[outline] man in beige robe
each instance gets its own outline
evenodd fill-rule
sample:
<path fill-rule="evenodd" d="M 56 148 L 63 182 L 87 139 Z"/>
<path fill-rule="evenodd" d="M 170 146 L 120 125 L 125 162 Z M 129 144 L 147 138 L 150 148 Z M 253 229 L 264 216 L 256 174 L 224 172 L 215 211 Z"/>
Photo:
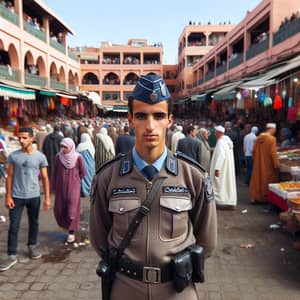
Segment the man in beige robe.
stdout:
<path fill-rule="evenodd" d="M 274 135 L 276 131 L 276 123 L 268 123 L 266 126 L 266 131 L 260 134 L 257 138 L 254 145 L 253 154 L 253 167 L 251 179 L 250 184 L 250 202 L 254 204 L 254 203 L 259 202 L 266 202 L 267 198 L 268 184 L 278 182 L 279 178 L 279 163 L 276 146 L 276 139 Z"/>

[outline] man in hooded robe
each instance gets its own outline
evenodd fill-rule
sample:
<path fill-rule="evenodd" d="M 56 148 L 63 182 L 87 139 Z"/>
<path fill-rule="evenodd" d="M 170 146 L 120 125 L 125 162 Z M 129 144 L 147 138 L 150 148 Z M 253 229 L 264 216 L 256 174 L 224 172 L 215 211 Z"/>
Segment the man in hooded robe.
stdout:
<path fill-rule="evenodd" d="M 107 133 L 107 129 L 103 127 L 104 128 L 101 128 L 99 133 L 96 135 L 95 144 L 95 168 L 97 171 L 99 167 L 105 162 L 114 158 L 115 156 L 115 148 L 113 142 L 111 138 Z"/>

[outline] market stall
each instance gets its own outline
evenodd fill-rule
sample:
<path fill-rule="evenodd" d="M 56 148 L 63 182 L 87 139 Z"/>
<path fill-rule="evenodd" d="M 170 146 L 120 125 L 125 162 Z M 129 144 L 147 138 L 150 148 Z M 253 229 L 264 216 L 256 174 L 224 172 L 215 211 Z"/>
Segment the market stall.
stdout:
<path fill-rule="evenodd" d="M 268 199 L 269 201 L 283 210 L 286 211 L 291 207 L 290 203 L 294 201 L 300 201 L 300 182 L 292 181 L 288 182 L 274 183 L 269 184 L 268 193 Z"/>
<path fill-rule="evenodd" d="M 281 181 L 294 180 L 299 180 L 300 178 L 300 150 L 299 148 L 295 148 L 293 149 L 289 149 L 283 150 L 278 152 L 278 156 L 280 164 L 280 177 Z"/>

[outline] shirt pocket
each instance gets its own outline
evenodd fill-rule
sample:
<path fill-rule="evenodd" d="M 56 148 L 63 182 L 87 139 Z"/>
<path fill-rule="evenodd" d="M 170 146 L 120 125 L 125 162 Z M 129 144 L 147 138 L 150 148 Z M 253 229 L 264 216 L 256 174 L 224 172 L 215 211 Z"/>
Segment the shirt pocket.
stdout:
<path fill-rule="evenodd" d="M 189 196 L 160 196 L 160 222 L 159 226 L 160 236 L 161 240 L 168 241 L 180 238 L 185 238 L 188 232 L 189 224 L 189 217 L 188 213 L 192 208 L 192 202 Z"/>
<path fill-rule="evenodd" d="M 112 234 L 114 239 L 122 240 L 124 237 L 133 218 L 137 213 L 137 211 L 141 205 L 141 200 L 137 197 L 122 197 L 114 198 L 110 200 L 108 209 L 113 215 L 113 219 Z M 141 235 L 142 230 L 141 229 L 142 224 L 141 223 L 133 236 L 132 241 L 139 239 Z"/>

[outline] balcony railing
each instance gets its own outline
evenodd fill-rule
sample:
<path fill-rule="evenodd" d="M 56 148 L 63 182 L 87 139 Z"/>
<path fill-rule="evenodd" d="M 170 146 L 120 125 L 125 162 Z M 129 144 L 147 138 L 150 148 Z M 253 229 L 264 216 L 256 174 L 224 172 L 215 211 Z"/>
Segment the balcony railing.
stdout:
<path fill-rule="evenodd" d="M 294 35 L 300 32 L 300 18 L 297 18 L 292 21 L 282 26 L 273 36 L 273 46 L 274 46 L 284 41 Z"/>
<path fill-rule="evenodd" d="M 12 12 L 1 3 L 0 4 L 0 16 L 12 23 L 18 26 L 19 26 L 19 20 L 17 15 Z"/>
<path fill-rule="evenodd" d="M 45 77 L 40 76 L 32 74 L 26 73 L 25 74 L 25 83 L 29 85 L 39 86 L 42 87 L 46 87 L 47 83 L 47 78 Z"/>
<path fill-rule="evenodd" d="M 20 82 L 20 71 L 16 69 L 13 69 L 9 67 L 2 65 L 0 65 L 0 78 L 6 80 L 8 80 L 16 82 Z"/>
<path fill-rule="evenodd" d="M 203 79 L 199 79 L 197 83 L 197 85 L 201 85 L 203 83 Z"/>
<path fill-rule="evenodd" d="M 236 57 L 232 59 L 229 63 L 229 69 L 231 69 L 241 64 L 242 62 L 243 64 L 243 60 L 244 54 L 242 53 L 238 53 Z"/>
<path fill-rule="evenodd" d="M 217 66 L 216 73 L 217 76 L 222 74 L 227 71 L 227 63 L 226 63 L 222 65 L 218 67 Z"/>
<path fill-rule="evenodd" d="M 52 47 L 64 54 L 66 53 L 66 50 L 64 45 L 50 38 L 50 43 L 51 47 Z"/>
<path fill-rule="evenodd" d="M 70 50 L 68 50 L 68 54 L 69 58 L 70 58 L 76 61 L 77 62 L 79 62 L 79 58 L 76 56 L 78 55 L 76 55 Z"/>
<path fill-rule="evenodd" d="M 205 81 L 208 81 L 212 79 L 213 77 L 214 79 L 214 71 L 212 71 L 208 72 L 205 76 Z"/>
<path fill-rule="evenodd" d="M 247 51 L 246 55 L 246 59 L 248 60 L 265 51 L 269 48 L 269 38 L 266 38 L 265 40 L 252 45 L 251 46 Z"/>
<path fill-rule="evenodd" d="M 46 36 L 45 32 L 41 31 L 42 30 L 37 29 L 33 26 L 27 22 L 25 20 L 24 22 L 24 30 L 37 38 L 43 41 L 44 42 L 46 42 Z"/>
<path fill-rule="evenodd" d="M 66 84 L 63 82 L 59 82 L 56 80 L 52 78 L 51 77 L 50 84 L 50 85 L 52 89 L 61 90 L 66 90 Z"/>
<path fill-rule="evenodd" d="M 71 84 L 68 85 L 69 91 L 74 92 L 78 91 L 77 90 L 77 87 L 75 85 Z"/>

